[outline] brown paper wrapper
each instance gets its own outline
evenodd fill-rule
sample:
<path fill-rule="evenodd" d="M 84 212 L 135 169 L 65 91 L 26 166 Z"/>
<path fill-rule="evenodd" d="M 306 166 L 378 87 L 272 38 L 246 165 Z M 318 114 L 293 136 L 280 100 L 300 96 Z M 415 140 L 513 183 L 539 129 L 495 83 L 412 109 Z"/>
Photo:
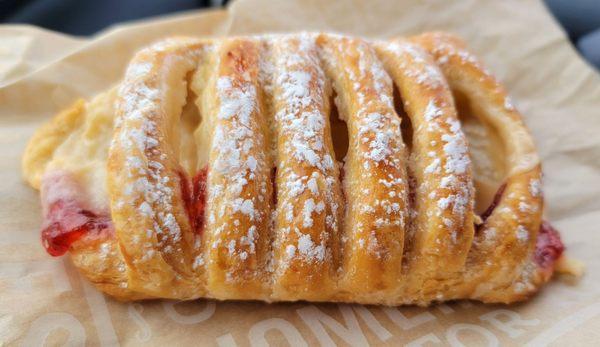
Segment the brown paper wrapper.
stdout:
<path fill-rule="evenodd" d="M 174 345 L 260 346 L 353 345 L 450 345 L 454 346 L 509 345 L 597 345 L 600 340 L 600 293 L 597 248 L 600 243 L 600 131 L 600 77 L 582 61 L 540 1 L 529 0 L 493 1 L 417 1 L 299 1 L 246 0 L 234 2 L 227 10 L 192 13 L 119 26 L 88 39 L 70 37 L 27 26 L 0 26 L 0 293 L 0 345 L 133 345 L 155 346 Z M 460 34 L 507 87 L 535 137 L 544 167 L 547 216 L 561 232 L 569 255 L 585 262 L 589 272 L 576 282 L 560 276 L 528 302 L 516 305 L 487 305 L 471 302 L 456 302 L 425 308 L 408 307 L 392 308 L 369 306 L 299 303 L 272 305 L 254 302 L 218 302 L 203 300 L 189 302 L 157 301 L 122 304 L 102 295 L 80 277 L 67 258 L 52 258 L 45 253 L 39 241 L 40 209 L 38 194 L 21 179 L 20 160 L 25 144 L 36 128 L 79 96 L 90 97 L 117 82 L 134 50 L 163 37 L 177 35 L 209 36 L 302 30 L 306 31 L 333 31 L 356 35 L 383 38 L 432 30 L 447 30 Z"/>

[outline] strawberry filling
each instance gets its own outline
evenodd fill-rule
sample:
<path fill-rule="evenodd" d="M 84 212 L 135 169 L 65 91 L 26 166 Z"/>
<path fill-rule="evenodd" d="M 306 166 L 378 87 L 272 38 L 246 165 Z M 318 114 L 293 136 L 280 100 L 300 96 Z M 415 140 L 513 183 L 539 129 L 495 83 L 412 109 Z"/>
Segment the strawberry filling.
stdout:
<path fill-rule="evenodd" d="M 113 225 L 109 216 L 99 216 L 88 210 L 81 209 L 74 200 L 60 199 L 51 204 L 48 209 L 41 233 L 42 243 L 49 254 L 53 256 L 59 256 L 64 254 L 70 247 L 75 242 L 84 236 L 94 239 L 100 239 L 114 235 Z"/>
<path fill-rule="evenodd" d="M 495 209 L 498 204 L 499 204 L 503 194 L 506 187 L 506 183 L 505 183 L 500 186 L 498 190 L 494 196 L 493 200 L 489 207 L 482 213 L 481 218 L 484 221 L 490 216 Z"/>
<path fill-rule="evenodd" d="M 559 232 L 555 229 L 546 221 L 542 221 L 537 237 L 535 253 L 535 262 L 542 268 L 547 269 L 551 269 L 555 262 L 562 254 L 565 248 L 561 240 Z M 492 213 L 500 202 L 506 186 L 504 183 L 497 191 L 491 204 L 481 216 L 481 218 L 484 222 Z M 478 232 L 484 224 L 477 225 Z"/>
<path fill-rule="evenodd" d="M 278 197 L 277 195 L 278 193 L 276 181 L 277 175 L 277 167 L 273 167 L 271 171 L 271 181 L 273 190 L 272 193 L 272 200 L 273 206 L 276 206 L 277 204 Z"/>
<path fill-rule="evenodd" d="M 84 236 L 89 239 L 100 239 L 114 236 L 114 229 L 110 216 L 97 214 L 81 207 L 80 203 L 74 198 L 69 198 L 68 194 L 63 197 L 47 201 L 44 221 L 41 234 L 42 242 L 48 253 L 53 256 L 60 256 L 67 252 L 73 243 L 79 240 Z M 187 175 L 180 173 L 182 195 L 192 228 L 200 234 L 204 226 L 204 214 L 206 206 L 206 192 L 208 168 L 204 168 L 195 175 L 190 186 Z M 547 222 L 543 220 L 536 242 L 535 259 L 538 265 L 543 268 L 550 268 L 561 255 L 565 248 L 560 238 L 558 231 Z M 489 217 L 501 198 L 504 189 L 503 185 L 496 195 L 493 202 L 482 216 L 484 220 Z M 60 190 L 69 179 L 61 178 L 52 180 L 50 184 L 46 184 L 44 188 L 52 189 L 52 184 L 56 190 Z M 73 191 L 71 186 L 66 191 Z M 56 196 L 47 192 L 47 195 Z"/>
<path fill-rule="evenodd" d="M 200 234 L 204 227 L 205 220 L 206 195 L 208 167 L 205 167 L 196 174 L 192 180 L 192 184 L 191 187 L 187 177 L 184 173 L 180 172 L 181 185 L 182 195 L 188 216 L 193 229 L 196 233 Z"/>
<path fill-rule="evenodd" d="M 65 254 L 75 242 L 84 237 L 88 240 L 99 240 L 114 236 L 114 228 L 109 215 L 95 213 L 82 207 L 81 198 L 81 189 L 68 174 L 56 174 L 48 176 L 43 185 L 44 219 L 41 234 L 42 243 L 48 253 L 53 256 L 59 256 Z M 182 194 L 187 212 L 192 226 L 196 232 L 200 233 L 204 225 L 204 214 L 206 202 L 206 187 L 207 171 L 206 167 L 194 177 L 190 186 L 186 176 L 180 173 Z"/>
<path fill-rule="evenodd" d="M 551 226 L 547 221 L 543 221 L 540 227 L 536 242 L 535 259 L 536 263 L 542 268 L 547 269 L 552 268 L 555 262 L 562 254 L 565 248 L 562 242 L 558 231 Z"/>

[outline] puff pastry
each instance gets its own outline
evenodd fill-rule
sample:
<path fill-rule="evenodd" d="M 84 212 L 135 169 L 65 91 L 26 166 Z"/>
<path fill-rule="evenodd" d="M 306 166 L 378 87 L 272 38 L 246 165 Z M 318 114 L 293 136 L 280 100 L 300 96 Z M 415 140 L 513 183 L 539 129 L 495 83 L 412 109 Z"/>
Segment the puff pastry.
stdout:
<path fill-rule="evenodd" d="M 456 299 L 509 303 L 527 298 L 550 278 L 563 249 L 558 233 L 542 220 L 541 169 L 533 141 L 503 88 L 458 38 L 441 32 L 385 41 L 370 41 L 333 34 L 301 34 L 227 38 L 218 40 L 173 38 L 137 52 L 119 85 L 88 102 L 80 101 L 56 116 L 33 136 L 23 158 L 23 172 L 30 185 L 41 190 L 44 219 L 42 238 L 47 251 L 55 257 L 68 251 L 75 265 L 99 289 L 123 301 L 150 298 L 192 299 L 201 297 L 223 299 L 338 301 L 386 305 L 419 304 Z"/>

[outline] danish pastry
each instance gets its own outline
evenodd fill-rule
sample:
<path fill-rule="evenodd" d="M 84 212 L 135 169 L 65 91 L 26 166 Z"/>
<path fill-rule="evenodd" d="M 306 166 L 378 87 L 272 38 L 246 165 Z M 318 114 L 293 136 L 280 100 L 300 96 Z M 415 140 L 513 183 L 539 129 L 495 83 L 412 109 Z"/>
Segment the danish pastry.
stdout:
<path fill-rule="evenodd" d="M 274 35 L 207 40 L 183 38 L 168 39 L 136 53 L 119 85 L 88 102 L 78 101 L 36 132 L 23 155 L 23 174 L 31 185 L 41 191 L 43 213 L 42 242 L 53 257 L 69 252 L 75 266 L 101 290 L 123 301 L 150 298 L 194 299 L 199 297 L 272 301 L 332 301 L 395 305 L 462 299 L 509 303 L 527 298 L 550 278 L 563 249 L 559 234 L 542 219 L 541 169 L 533 141 L 503 88 L 455 36 L 442 33 L 429 33 L 414 37 L 377 42 L 331 34 Z"/>

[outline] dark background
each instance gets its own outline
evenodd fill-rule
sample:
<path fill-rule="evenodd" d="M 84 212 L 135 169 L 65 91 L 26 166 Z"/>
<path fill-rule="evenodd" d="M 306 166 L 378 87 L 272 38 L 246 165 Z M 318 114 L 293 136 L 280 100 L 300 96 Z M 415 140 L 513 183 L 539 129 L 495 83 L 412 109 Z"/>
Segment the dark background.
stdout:
<path fill-rule="evenodd" d="M 91 35 L 104 28 L 114 23 L 194 9 L 225 5 L 227 0 L 76 0 L 0 0 L 0 20 L 4 23 L 27 23 L 74 35 Z M 545 0 L 548 7 L 565 29 L 574 45 L 590 63 L 600 69 L 600 0 Z"/>

